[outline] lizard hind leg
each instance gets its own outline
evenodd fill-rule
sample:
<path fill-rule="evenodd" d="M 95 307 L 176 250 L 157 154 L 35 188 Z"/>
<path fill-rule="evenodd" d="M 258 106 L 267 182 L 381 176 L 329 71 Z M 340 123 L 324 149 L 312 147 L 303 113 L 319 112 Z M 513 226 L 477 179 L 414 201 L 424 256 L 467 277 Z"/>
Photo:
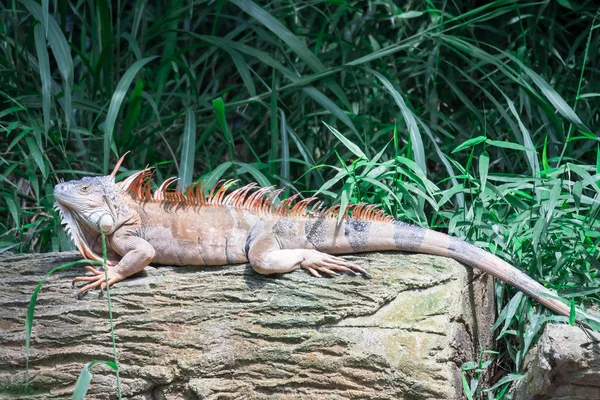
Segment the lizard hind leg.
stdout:
<path fill-rule="evenodd" d="M 248 258 L 255 271 L 265 275 L 290 272 L 297 269 L 302 268 L 308 270 L 314 277 L 321 277 L 320 273 L 324 273 L 328 275 L 336 275 L 340 272 L 350 273 L 355 274 L 360 273 L 365 276 L 370 277 L 366 270 L 359 266 L 337 257 L 311 249 L 281 249 L 269 240 L 262 242 L 255 243 L 250 249 L 248 253 Z"/>

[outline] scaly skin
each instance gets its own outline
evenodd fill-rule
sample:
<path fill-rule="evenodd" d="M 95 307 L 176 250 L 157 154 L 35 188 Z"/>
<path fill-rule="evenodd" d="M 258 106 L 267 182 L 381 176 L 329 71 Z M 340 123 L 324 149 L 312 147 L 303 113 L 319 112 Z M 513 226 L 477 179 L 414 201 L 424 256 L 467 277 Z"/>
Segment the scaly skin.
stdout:
<path fill-rule="evenodd" d="M 338 208 L 322 209 L 319 205 L 306 212 L 311 199 L 295 202 L 291 198 L 274 205 L 272 201 L 278 193 L 270 188 L 258 188 L 253 183 L 224 196 L 230 182 L 212 190 L 210 196 L 205 196 L 201 187 L 187 189 L 185 194 L 167 189 L 174 180 L 168 180 L 151 195 L 149 186 L 150 170 L 143 170 L 116 184 L 114 178 L 122 158 L 111 176 L 85 178 L 56 185 L 54 191 L 56 206 L 82 255 L 88 259 L 102 260 L 100 230 L 106 233 L 108 254 L 108 285 L 113 284 L 144 269 L 150 263 L 174 265 L 223 265 L 249 262 L 259 274 L 287 273 L 303 267 L 318 278 L 321 273 L 334 275 L 340 272 L 367 274 L 366 270 L 333 255 L 375 251 L 397 250 L 446 256 L 483 271 L 513 286 L 560 315 L 569 316 L 571 310 L 556 295 L 514 267 L 495 256 L 463 241 L 438 232 L 402 223 L 393 219 L 374 207 L 362 204 L 352 206 L 338 224 Z M 75 282 L 88 282 L 80 290 L 80 294 L 94 288 L 107 286 L 104 273 L 87 266 L 92 275 L 75 278 Z"/>

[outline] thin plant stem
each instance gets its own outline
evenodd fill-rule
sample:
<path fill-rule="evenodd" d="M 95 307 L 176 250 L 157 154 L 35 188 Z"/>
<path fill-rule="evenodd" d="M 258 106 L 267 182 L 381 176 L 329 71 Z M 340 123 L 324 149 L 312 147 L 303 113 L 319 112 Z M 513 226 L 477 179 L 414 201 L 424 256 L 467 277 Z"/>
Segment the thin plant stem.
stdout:
<path fill-rule="evenodd" d="M 118 399 L 121 399 L 120 377 L 119 373 L 116 343 L 112 310 L 111 302 L 110 287 L 108 283 L 107 264 L 107 258 L 106 239 L 104 231 L 101 230 L 103 251 L 104 271 L 105 275 L 107 298 L 108 307 L 109 313 L 109 317 L 113 350 L 113 356 L 115 365 L 117 366 L 116 373 L 117 393 Z"/>

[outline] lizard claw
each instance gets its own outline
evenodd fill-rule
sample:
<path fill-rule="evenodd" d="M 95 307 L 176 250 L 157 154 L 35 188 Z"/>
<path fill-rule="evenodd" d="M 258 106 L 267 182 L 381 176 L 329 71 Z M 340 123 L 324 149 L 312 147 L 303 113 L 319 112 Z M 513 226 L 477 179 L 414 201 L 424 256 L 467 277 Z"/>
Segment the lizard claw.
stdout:
<path fill-rule="evenodd" d="M 79 289 L 78 294 L 78 299 L 81 299 L 83 294 L 88 291 L 95 288 L 100 287 L 102 290 L 106 288 L 106 275 L 108 275 L 108 285 L 111 285 L 125 278 L 119 274 L 112 268 L 108 267 L 106 272 L 98 270 L 90 266 L 86 266 L 85 269 L 89 272 L 93 274 L 93 276 L 82 276 L 74 278 L 72 282 L 74 288 L 76 282 L 91 282 Z"/>
<path fill-rule="evenodd" d="M 308 270 L 314 277 L 321 277 L 319 271 L 328 275 L 338 276 L 340 272 L 355 274 L 360 273 L 366 277 L 371 278 L 371 275 L 363 268 L 338 257 L 312 250 L 304 254 L 304 259 L 301 265 L 301 267 Z"/>

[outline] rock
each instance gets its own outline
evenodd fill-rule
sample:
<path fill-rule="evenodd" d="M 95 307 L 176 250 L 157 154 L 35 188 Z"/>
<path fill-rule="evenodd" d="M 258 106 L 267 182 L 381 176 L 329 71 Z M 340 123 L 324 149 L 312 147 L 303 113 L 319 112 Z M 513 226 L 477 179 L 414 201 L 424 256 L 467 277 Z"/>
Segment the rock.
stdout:
<path fill-rule="evenodd" d="M 541 400 L 579 400 L 600 399 L 600 333 L 594 333 L 576 326 L 548 324 L 535 348 L 531 350 L 532 357 L 523 380 L 517 382 L 513 388 L 514 400 L 532 399 Z"/>
<path fill-rule="evenodd" d="M 477 358 L 480 348 L 490 348 L 490 333 L 494 315 L 492 280 L 446 258 L 389 252 L 345 257 L 368 269 L 374 279 L 351 276 L 316 279 L 303 270 L 279 276 L 260 276 L 247 265 L 216 267 L 147 267 L 145 271 L 112 287 L 111 295 L 123 397 L 134 399 L 179 399 L 282 398 L 441 399 L 462 398 L 460 364 Z M 78 301 L 70 280 L 83 273 L 81 266 L 60 270 L 48 279 L 39 293 L 32 334 L 30 360 L 30 393 L 22 393 L 25 380 L 25 314 L 33 289 L 52 267 L 79 259 L 78 252 L 0 256 L 0 398 L 69 398 L 82 367 L 91 360 L 112 360 L 112 346 L 106 296 L 99 297 L 96 290 Z M 93 379 L 87 399 L 116 398 L 115 373 L 105 365 L 92 367 Z"/>

